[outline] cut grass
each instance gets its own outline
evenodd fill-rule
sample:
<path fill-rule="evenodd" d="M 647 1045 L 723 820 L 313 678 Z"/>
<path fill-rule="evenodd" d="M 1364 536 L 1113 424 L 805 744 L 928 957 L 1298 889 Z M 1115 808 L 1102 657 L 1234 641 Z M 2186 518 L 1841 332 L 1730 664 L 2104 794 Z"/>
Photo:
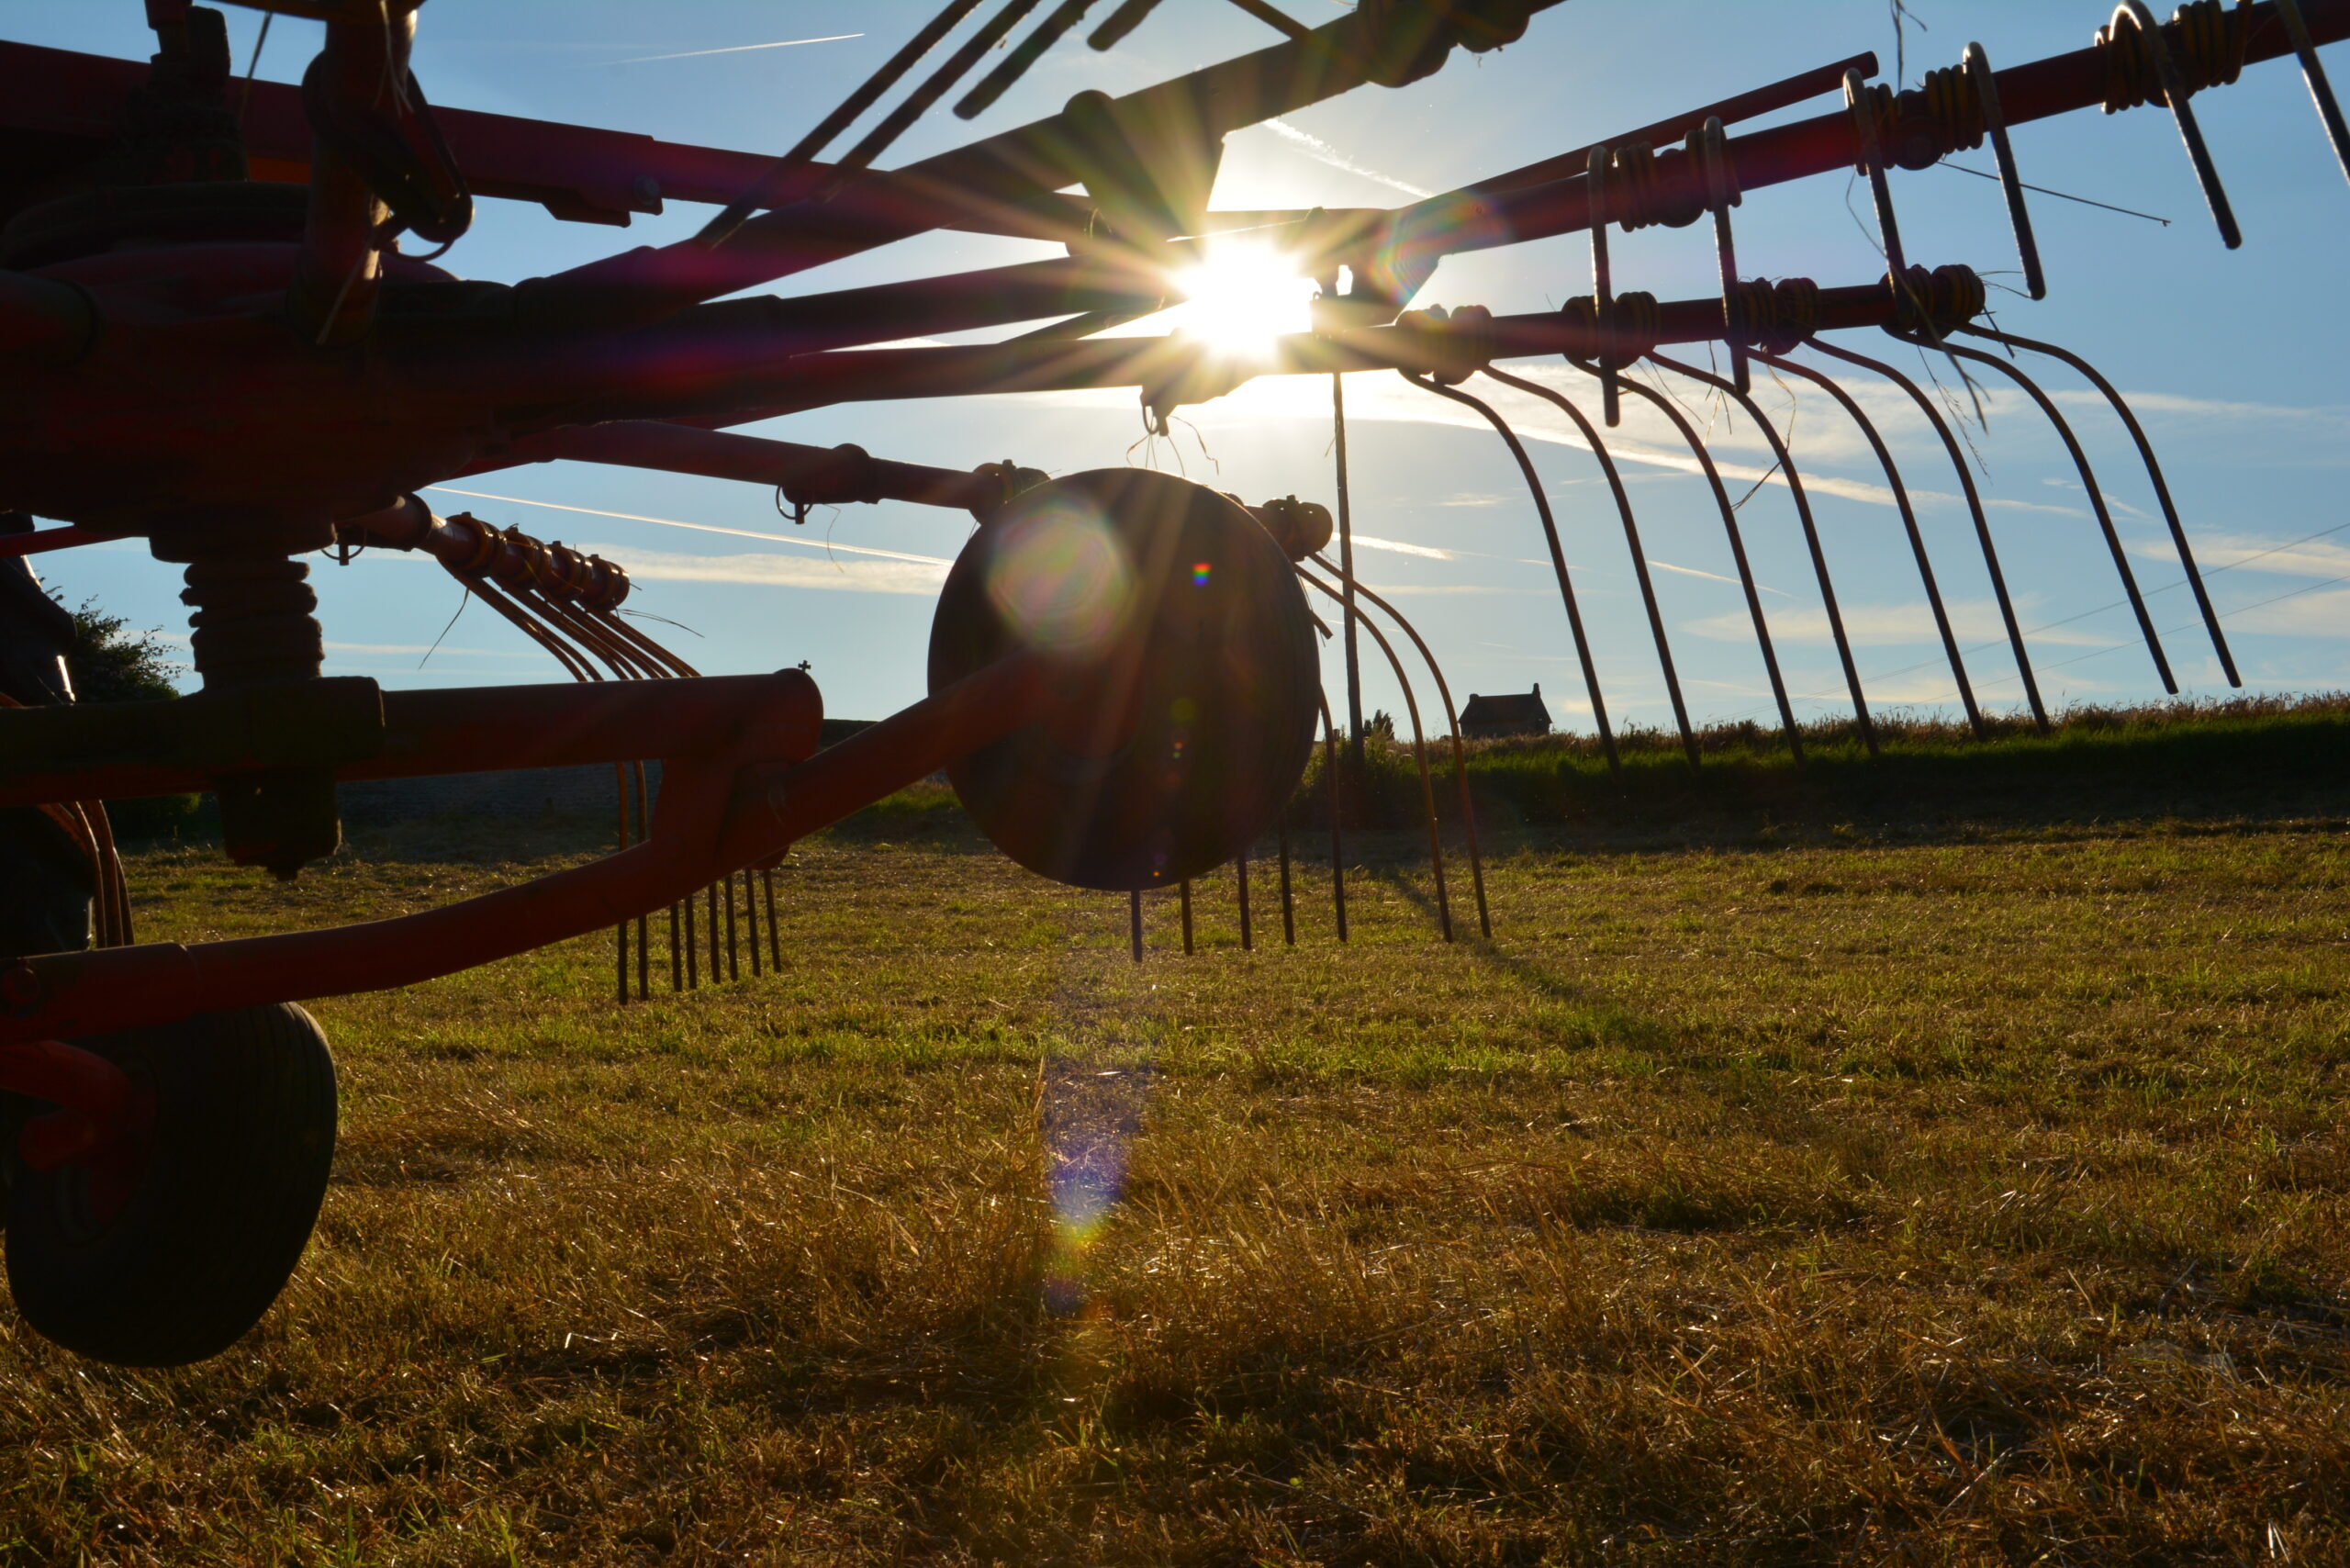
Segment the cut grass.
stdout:
<path fill-rule="evenodd" d="M 182 1372 L 126 1372 L 77 1361 L 0 1320 L 0 1562 L 2327 1562 L 2350 1557 L 2350 1139 L 2342 1124 L 2350 1055 L 2350 858 L 2337 821 L 2258 819 L 2130 827 L 1739 827 L 1589 848 L 1517 834 L 1491 860 L 1495 942 L 1440 945 L 1408 840 L 1350 840 L 1350 945 L 1331 940 L 1326 866 L 1301 868 L 1301 945 L 1281 949 L 1269 861 L 1256 874 L 1258 951 L 1239 951 L 1228 876 L 1196 889 L 1200 954 L 1180 955 L 1172 897 L 1151 901 L 1148 963 L 1127 962 L 1124 900 L 1057 890 L 1011 868 L 920 802 L 796 852 L 780 875 L 784 973 L 616 1011 L 607 935 L 393 994 L 319 1002 L 345 1075 L 344 1139 L 317 1241 L 280 1306 L 230 1355 Z M 183 850 L 151 852 L 132 871 L 143 935 L 186 940 L 422 908 L 562 859 L 556 840 L 498 844 L 478 824 L 474 843 L 378 842 L 281 890 Z"/>

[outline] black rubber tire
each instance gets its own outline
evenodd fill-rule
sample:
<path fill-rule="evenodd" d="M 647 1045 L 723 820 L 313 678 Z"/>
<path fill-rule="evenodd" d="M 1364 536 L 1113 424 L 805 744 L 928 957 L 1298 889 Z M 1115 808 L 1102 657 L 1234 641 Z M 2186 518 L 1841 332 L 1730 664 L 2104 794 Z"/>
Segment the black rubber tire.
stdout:
<path fill-rule="evenodd" d="M 33 1330 L 68 1350 L 114 1364 L 154 1367 L 189 1364 L 219 1354 L 254 1327 L 290 1279 L 316 1223 L 330 1169 L 338 1120 L 333 1065 L 324 1034 L 303 1008 L 283 1004 L 208 1014 L 180 1023 L 74 1042 L 116 1062 L 152 1100 L 153 1118 L 126 1197 L 103 1223 L 91 1217 L 92 1170 L 83 1162 L 39 1173 L 23 1164 L 10 1137 L 6 1269 L 18 1311 Z"/>

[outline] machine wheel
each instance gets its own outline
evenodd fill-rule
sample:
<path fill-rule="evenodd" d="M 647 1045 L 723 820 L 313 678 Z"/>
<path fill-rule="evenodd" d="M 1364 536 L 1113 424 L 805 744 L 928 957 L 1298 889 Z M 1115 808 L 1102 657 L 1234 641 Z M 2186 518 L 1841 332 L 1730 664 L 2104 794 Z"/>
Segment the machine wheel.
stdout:
<path fill-rule="evenodd" d="M 198 1361 L 225 1350 L 256 1324 L 284 1287 L 308 1242 L 324 1194 L 337 1131 L 337 1101 L 332 1062 L 323 1032 L 302 1008 L 283 1004 L 232 1011 L 74 1042 L 120 1066 L 138 1092 L 140 1114 L 97 1151 L 46 1172 L 29 1168 L 10 1138 L 6 1273 L 25 1321 L 45 1338 L 87 1357 L 127 1366 L 171 1366 Z"/>

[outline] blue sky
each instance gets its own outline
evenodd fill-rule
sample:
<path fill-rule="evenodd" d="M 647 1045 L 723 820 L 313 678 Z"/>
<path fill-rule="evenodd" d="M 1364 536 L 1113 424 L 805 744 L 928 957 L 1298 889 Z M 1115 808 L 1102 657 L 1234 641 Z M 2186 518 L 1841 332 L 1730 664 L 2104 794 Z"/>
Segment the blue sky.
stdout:
<path fill-rule="evenodd" d="M 2168 225 L 2041 196 L 2033 204 L 2052 288 L 2042 304 L 1994 291 L 2001 324 L 2088 357 L 2136 402 L 2210 579 L 2250 689 L 2291 691 L 2350 686 L 2350 515 L 2341 502 L 2350 426 L 2350 322 L 2339 289 L 2350 199 L 2294 68 L 2273 62 L 2196 102 L 2247 238 L 2240 252 L 2221 248 L 2168 118 L 2157 108 L 2033 123 L 2015 137 L 2027 180 L 2171 219 Z M 1230 139 L 1215 206 L 1395 205 L 1868 48 L 1894 73 L 1894 30 L 1882 0 L 1577 0 L 1538 17 L 1526 41 L 1397 93 L 1371 88 Z M 678 649 L 711 674 L 811 664 L 834 714 L 877 717 L 919 696 L 935 566 L 822 550 L 824 543 L 951 558 L 970 527 L 957 513 L 890 505 L 817 513 L 791 546 L 596 514 L 610 512 L 793 535 L 757 487 L 602 467 L 546 464 L 458 483 L 515 500 L 431 498 L 623 559 L 640 579 L 633 606 L 686 623 Z M 691 0 L 658 6 L 606 0 L 442 0 L 422 11 L 417 69 L 434 101 L 764 152 L 786 147 L 929 14 L 932 0 Z M 1590 714 L 1531 505 L 1507 453 L 1473 416 L 1383 375 L 1348 379 L 1361 575 L 1402 605 L 1438 650 L 1456 695 L 1541 686 L 1561 724 L 1587 729 Z M 1271 381 L 1189 411 L 1173 442 L 1147 442 L 1130 391 L 826 409 L 748 429 L 958 468 L 1005 456 L 1054 472 L 1154 461 L 1243 494 L 1332 499 L 1327 381 Z M 1988 383 L 1987 428 L 1972 432 L 1994 533 L 2051 703 L 2130 701 L 2159 694 L 2073 467 L 2043 421 L 2014 392 Z M 1942 708 L 1954 700 L 1881 468 L 1824 395 L 1761 379 L 1757 398 L 1793 433 L 1873 704 Z M 1769 719 L 1770 702 L 1710 495 L 1662 424 L 1630 416 L 1617 442 L 1695 717 Z M 333 670 L 402 685 L 553 679 L 543 656 L 475 606 L 419 669 L 461 593 L 434 566 L 377 555 L 318 567 Z M 1546 406 L 1502 392 L 1556 506 L 1613 716 L 1655 725 L 1671 719 L 1617 519 L 1592 460 Z M 1264 44 L 1271 35 L 1223 0 L 1172 0 L 1111 56 L 1069 40 L 977 123 L 934 114 L 884 160 L 900 162 L 1047 112 L 1085 86 L 1117 92 Z M 1985 704 L 2021 705 L 1951 465 L 1904 398 L 1858 373 L 1847 382 L 1895 447 Z M 2225 692 L 2134 450 L 2084 383 L 2039 363 L 2080 431 L 2187 691 Z M 1878 272 L 1863 191 L 1839 174 L 1751 193 L 1737 217 L 1743 271 L 1858 284 Z M 1740 514 L 1799 712 L 1840 711 L 1843 689 L 1786 490 L 1769 485 Z M 558 223 L 537 208 L 490 200 L 446 264 L 464 275 L 512 280 L 691 232 L 709 209 L 678 205 L 626 230 Z M 2086 44 L 2101 6 L 1911 0 L 1910 79 L 1979 40 L 2000 66 Z M 1932 169 L 1894 177 L 1909 258 L 1965 263 L 2020 286 L 1997 185 Z M 1535 311 L 1590 287 L 1580 236 L 1447 262 L 1418 301 Z M 182 630 L 176 574 L 128 543 L 42 558 L 41 570 L 70 601 L 92 595 L 141 624 Z M 121 56 L 150 51 L 136 0 L 6 0 L 8 38 Z M 1013 241 L 943 234 L 789 279 L 796 294 L 1049 255 Z M 1617 285 L 1684 298 L 1713 291 L 1711 248 L 1701 228 L 1617 237 Z M 1675 381 L 1739 493 L 1770 464 L 1758 435 Z M 279 18 L 260 64 L 263 78 L 294 80 L 317 47 L 317 28 Z M 1923 374 L 1919 355 L 1873 334 L 1843 334 L 1846 345 Z M 1510 367 L 1582 394 L 1590 385 L 1568 366 Z M 1390 678 L 1371 667 L 1366 703 L 1402 711 Z M 229 12 L 241 67 L 260 17 Z M 1290 14 L 1318 24 L 1335 0 L 1285 0 Z M 838 33 L 861 37 L 784 49 L 742 47 Z"/>

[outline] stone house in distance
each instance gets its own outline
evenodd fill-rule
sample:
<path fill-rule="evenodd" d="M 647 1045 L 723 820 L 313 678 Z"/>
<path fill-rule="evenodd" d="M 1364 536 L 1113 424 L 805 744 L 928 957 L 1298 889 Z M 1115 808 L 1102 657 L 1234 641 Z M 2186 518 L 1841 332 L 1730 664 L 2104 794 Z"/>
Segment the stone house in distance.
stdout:
<path fill-rule="evenodd" d="M 1553 726 L 1538 682 L 1528 694 L 1471 695 L 1459 718 L 1463 738 L 1481 739 L 1544 735 L 1550 734 Z"/>

